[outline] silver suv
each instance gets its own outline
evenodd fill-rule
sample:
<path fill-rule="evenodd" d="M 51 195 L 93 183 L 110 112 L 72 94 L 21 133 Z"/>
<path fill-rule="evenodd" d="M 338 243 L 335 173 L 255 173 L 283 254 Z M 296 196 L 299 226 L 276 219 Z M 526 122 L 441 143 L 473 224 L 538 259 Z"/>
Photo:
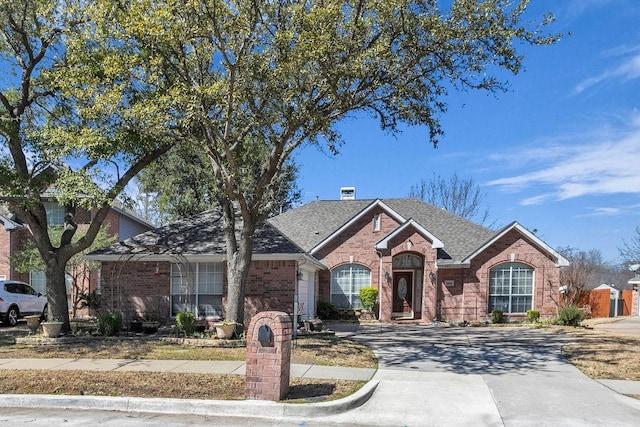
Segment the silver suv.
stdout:
<path fill-rule="evenodd" d="M 0 318 L 6 325 L 13 326 L 17 324 L 19 318 L 29 315 L 40 315 L 43 319 L 46 315 L 47 307 L 47 300 L 45 296 L 35 291 L 32 287 L 25 283 L 17 281 L 0 281 Z"/>

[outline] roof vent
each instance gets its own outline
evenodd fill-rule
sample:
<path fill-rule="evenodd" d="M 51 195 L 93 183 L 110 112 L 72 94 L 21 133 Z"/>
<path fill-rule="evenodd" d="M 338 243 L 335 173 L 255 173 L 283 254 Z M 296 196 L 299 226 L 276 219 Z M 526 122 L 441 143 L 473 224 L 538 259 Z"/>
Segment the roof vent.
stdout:
<path fill-rule="evenodd" d="M 340 200 L 355 200 L 356 198 L 356 191 L 355 187 L 341 187 L 340 190 Z"/>

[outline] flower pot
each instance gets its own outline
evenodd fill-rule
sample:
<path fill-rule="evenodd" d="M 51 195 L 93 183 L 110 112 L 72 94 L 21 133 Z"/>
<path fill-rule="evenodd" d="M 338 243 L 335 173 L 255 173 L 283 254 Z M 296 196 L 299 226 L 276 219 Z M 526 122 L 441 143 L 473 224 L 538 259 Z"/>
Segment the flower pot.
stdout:
<path fill-rule="evenodd" d="M 143 321 L 142 324 L 143 333 L 146 334 L 152 334 L 158 332 L 159 326 L 159 322 L 155 321 Z"/>
<path fill-rule="evenodd" d="M 134 333 L 142 333 L 143 331 L 143 322 L 139 320 L 132 320 L 130 323 L 130 331 Z"/>
<path fill-rule="evenodd" d="M 46 323 L 42 323 L 43 333 L 44 337 L 57 338 L 60 334 L 63 323 L 61 322 L 44 322 Z"/>
<path fill-rule="evenodd" d="M 235 324 L 220 324 L 220 323 L 215 325 L 216 329 L 216 334 L 219 339 L 230 339 L 233 335 L 233 333 L 235 329 Z"/>
<path fill-rule="evenodd" d="M 27 326 L 30 331 L 30 333 L 35 333 L 38 328 L 39 328 L 40 324 L 40 316 L 38 315 L 33 315 L 31 316 L 26 316 L 25 318 L 27 322 Z"/>

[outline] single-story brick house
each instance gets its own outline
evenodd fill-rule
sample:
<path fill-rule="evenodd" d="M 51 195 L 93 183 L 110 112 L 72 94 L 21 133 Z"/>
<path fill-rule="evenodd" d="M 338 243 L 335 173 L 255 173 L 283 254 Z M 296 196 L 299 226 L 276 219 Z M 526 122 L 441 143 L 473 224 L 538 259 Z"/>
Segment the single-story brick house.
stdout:
<path fill-rule="evenodd" d="M 269 219 L 256 233 L 253 259 L 247 284 L 245 321 L 259 310 L 279 310 L 294 313 L 294 303 L 304 319 L 314 318 L 318 301 L 329 301 L 339 308 L 359 308 L 359 288 L 371 286 L 379 289 L 378 317 L 386 322 L 396 319 L 411 319 L 429 322 L 438 319 L 462 321 L 487 320 L 494 309 L 501 309 L 510 319 L 524 319 L 528 309 L 537 309 L 546 317 L 555 315 L 559 283 L 559 268 L 568 265 L 567 260 L 520 224 L 514 222 L 497 231 L 486 228 L 415 199 L 396 199 L 315 201 Z M 160 320 L 166 320 L 184 308 L 200 315 L 223 315 L 226 291 L 225 247 L 220 213 L 213 210 L 140 235 L 90 254 L 90 258 L 102 261 L 101 285 L 103 300 L 111 308 L 132 316 L 153 311 Z"/>

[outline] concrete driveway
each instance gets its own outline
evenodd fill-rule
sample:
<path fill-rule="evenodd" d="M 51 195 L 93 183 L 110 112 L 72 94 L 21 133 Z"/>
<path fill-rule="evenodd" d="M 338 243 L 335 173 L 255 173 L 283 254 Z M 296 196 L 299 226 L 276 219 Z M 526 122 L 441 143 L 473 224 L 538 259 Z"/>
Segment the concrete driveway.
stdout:
<path fill-rule="evenodd" d="M 640 336 L 640 316 L 629 316 L 631 317 L 618 318 L 612 322 L 600 323 L 594 325 L 594 329 L 605 331 L 621 334 Z"/>
<path fill-rule="evenodd" d="M 636 426 L 640 425 L 640 401 L 621 395 L 586 377 L 564 359 L 560 348 L 567 338 L 561 334 L 540 330 L 517 328 L 450 328 L 410 325 L 373 325 L 357 327 L 340 326 L 337 334 L 363 341 L 372 347 L 379 359 L 379 367 L 383 370 L 392 370 L 439 374 L 446 373 L 464 376 L 479 376 L 487 384 L 504 426 L 510 426 Z M 439 393 L 438 384 L 432 384 L 432 388 L 423 390 L 424 393 Z M 434 408 L 417 408 L 427 413 Z M 464 398 L 465 390 L 460 389 L 459 397 Z M 455 425 L 455 414 L 452 412 L 451 424 Z"/>

